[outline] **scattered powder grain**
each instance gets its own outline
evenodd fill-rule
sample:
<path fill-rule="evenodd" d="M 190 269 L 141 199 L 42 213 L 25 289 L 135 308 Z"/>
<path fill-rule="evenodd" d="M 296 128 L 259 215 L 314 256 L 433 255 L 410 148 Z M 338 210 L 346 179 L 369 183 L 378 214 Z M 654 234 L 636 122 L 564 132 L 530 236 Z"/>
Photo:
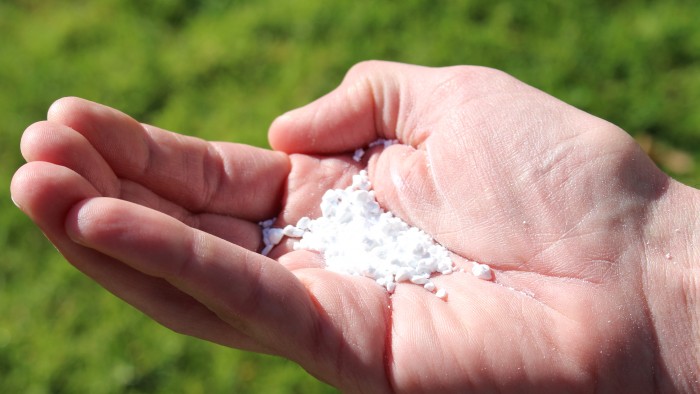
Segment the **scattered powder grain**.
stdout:
<path fill-rule="evenodd" d="M 493 276 L 491 268 L 488 265 L 484 264 L 480 264 L 475 262 L 473 265 L 472 270 L 472 274 L 480 279 L 487 280 L 491 280 Z"/>
<path fill-rule="evenodd" d="M 368 147 L 370 149 L 376 146 L 382 146 L 385 148 L 394 144 L 398 143 L 398 140 L 379 139 L 370 143 Z M 359 148 L 354 151 L 353 160 L 359 163 L 366 152 L 364 148 Z"/>

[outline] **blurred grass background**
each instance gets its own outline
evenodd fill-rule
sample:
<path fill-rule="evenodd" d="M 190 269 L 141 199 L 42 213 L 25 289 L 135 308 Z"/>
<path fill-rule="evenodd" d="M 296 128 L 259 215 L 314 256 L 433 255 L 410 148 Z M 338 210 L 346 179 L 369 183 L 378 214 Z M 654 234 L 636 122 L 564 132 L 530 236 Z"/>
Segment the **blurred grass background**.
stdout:
<path fill-rule="evenodd" d="M 101 1 L 0 0 L 0 178 L 5 186 L 0 193 L 0 393 L 231 393 L 325 393 L 334 391 L 285 360 L 231 350 L 168 332 L 105 292 L 71 268 L 9 200 L 9 184 L 13 171 L 23 163 L 18 147 L 22 129 L 45 116 L 49 104 L 61 96 L 76 95 L 119 108 L 142 121 L 209 139 L 226 140 L 266 146 L 266 128 L 276 115 L 314 99 L 336 86 L 350 66 L 364 59 L 382 59 L 429 65 L 477 64 L 499 68 L 571 104 L 615 123 L 633 135 L 665 171 L 689 185 L 700 186 L 700 173 L 696 164 L 700 156 L 700 1 L 520 1 L 474 0 L 455 2 L 425 0 L 332 2 L 320 0 L 284 1 L 105 0 Z"/>

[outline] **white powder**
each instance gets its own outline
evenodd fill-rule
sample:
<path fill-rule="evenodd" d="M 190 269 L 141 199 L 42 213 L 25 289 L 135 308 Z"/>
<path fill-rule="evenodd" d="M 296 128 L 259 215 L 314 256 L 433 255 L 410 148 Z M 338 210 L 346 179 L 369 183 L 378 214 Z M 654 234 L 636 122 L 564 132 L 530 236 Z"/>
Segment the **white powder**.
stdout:
<path fill-rule="evenodd" d="M 313 220 L 307 217 L 301 218 L 295 226 L 288 225 L 283 229 L 272 227 L 274 220 L 261 222 L 264 245 L 263 254 L 267 254 L 285 236 L 301 239 L 293 245 L 295 249 L 306 249 L 321 252 L 325 260 L 327 269 L 340 273 L 365 276 L 373 279 L 390 293 L 394 291 L 397 283 L 406 282 L 422 286 L 442 299 L 446 297 L 445 289 L 438 289 L 430 279 L 435 273 L 451 274 L 455 269 L 448 250 L 433 241 L 431 237 L 420 229 L 410 226 L 389 212 L 385 212 L 377 202 L 365 170 L 353 177 L 352 185 L 345 189 L 328 190 L 322 197 L 321 206 L 322 216 Z M 489 280 L 493 277 L 489 266 L 473 262 L 472 273 L 480 279 Z"/>
<path fill-rule="evenodd" d="M 314 220 L 309 220 L 301 239 L 295 244 L 295 249 L 306 249 L 318 251 L 323 254 L 327 269 L 342 273 L 370 277 L 390 292 L 394 290 L 397 282 L 410 282 L 421 285 L 432 292 L 436 287 L 430 280 L 431 275 L 436 272 L 447 274 L 452 273 L 453 265 L 448 250 L 437 244 L 424 232 L 407 224 L 392 214 L 381 209 L 374 196 L 366 171 L 361 171 L 359 175 L 354 175 L 352 185 L 345 189 L 328 190 L 322 197 L 321 206 L 322 216 Z"/>

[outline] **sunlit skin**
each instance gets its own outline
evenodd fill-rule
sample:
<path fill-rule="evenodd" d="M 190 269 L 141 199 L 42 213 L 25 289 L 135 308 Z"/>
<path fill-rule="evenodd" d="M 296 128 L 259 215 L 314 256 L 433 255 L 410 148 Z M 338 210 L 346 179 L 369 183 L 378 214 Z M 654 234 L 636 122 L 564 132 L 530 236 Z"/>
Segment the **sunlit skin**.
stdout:
<path fill-rule="evenodd" d="M 29 126 L 20 146 L 28 163 L 17 171 L 12 183 L 12 198 L 72 264 L 110 291 L 172 330 L 232 347 L 279 355 L 294 360 L 315 376 L 347 392 L 666 392 L 699 390 L 700 344 L 698 305 L 700 282 L 696 229 L 700 228 L 698 191 L 675 182 L 659 170 L 628 135 L 614 125 L 572 107 L 499 71 L 475 67 L 428 68 L 372 61 L 355 66 L 336 90 L 308 105 L 277 118 L 268 132 L 273 151 L 230 143 L 209 142 L 144 125 L 116 110 L 77 98 L 61 99 L 50 108 L 47 120 Z M 496 279 L 487 282 L 462 271 L 432 279 L 449 293 L 444 301 L 417 285 L 401 283 L 391 295 L 370 279 L 327 272 L 318 253 L 292 250 L 291 241 L 282 242 L 268 257 L 262 256 L 258 221 L 277 216 L 277 226 L 295 222 L 302 216 L 317 216 L 321 194 L 327 189 L 348 186 L 352 175 L 367 166 L 380 205 L 424 230 L 452 252 L 458 266 L 472 259 L 492 266 Z M 379 138 L 398 139 L 400 144 L 371 150 L 359 163 L 352 160 L 353 151 Z"/>

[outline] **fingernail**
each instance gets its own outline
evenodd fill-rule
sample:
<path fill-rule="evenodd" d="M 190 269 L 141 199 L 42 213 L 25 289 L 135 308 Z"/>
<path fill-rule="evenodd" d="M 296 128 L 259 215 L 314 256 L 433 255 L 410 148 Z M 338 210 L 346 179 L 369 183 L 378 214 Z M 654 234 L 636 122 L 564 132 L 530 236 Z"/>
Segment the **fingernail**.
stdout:
<path fill-rule="evenodd" d="M 10 195 L 11 200 L 16 207 L 20 209 L 22 209 L 19 203 L 11 196 Z"/>
<path fill-rule="evenodd" d="M 278 116 L 275 120 L 275 123 L 282 124 L 288 123 L 292 118 L 293 117 L 290 113 L 291 111 Z"/>
<path fill-rule="evenodd" d="M 299 107 L 301 108 L 296 108 L 288 111 L 281 115 L 277 117 L 277 121 L 285 123 L 288 122 L 292 121 L 299 116 L 297 116 L 297 115 L 303 107 Z"/>

